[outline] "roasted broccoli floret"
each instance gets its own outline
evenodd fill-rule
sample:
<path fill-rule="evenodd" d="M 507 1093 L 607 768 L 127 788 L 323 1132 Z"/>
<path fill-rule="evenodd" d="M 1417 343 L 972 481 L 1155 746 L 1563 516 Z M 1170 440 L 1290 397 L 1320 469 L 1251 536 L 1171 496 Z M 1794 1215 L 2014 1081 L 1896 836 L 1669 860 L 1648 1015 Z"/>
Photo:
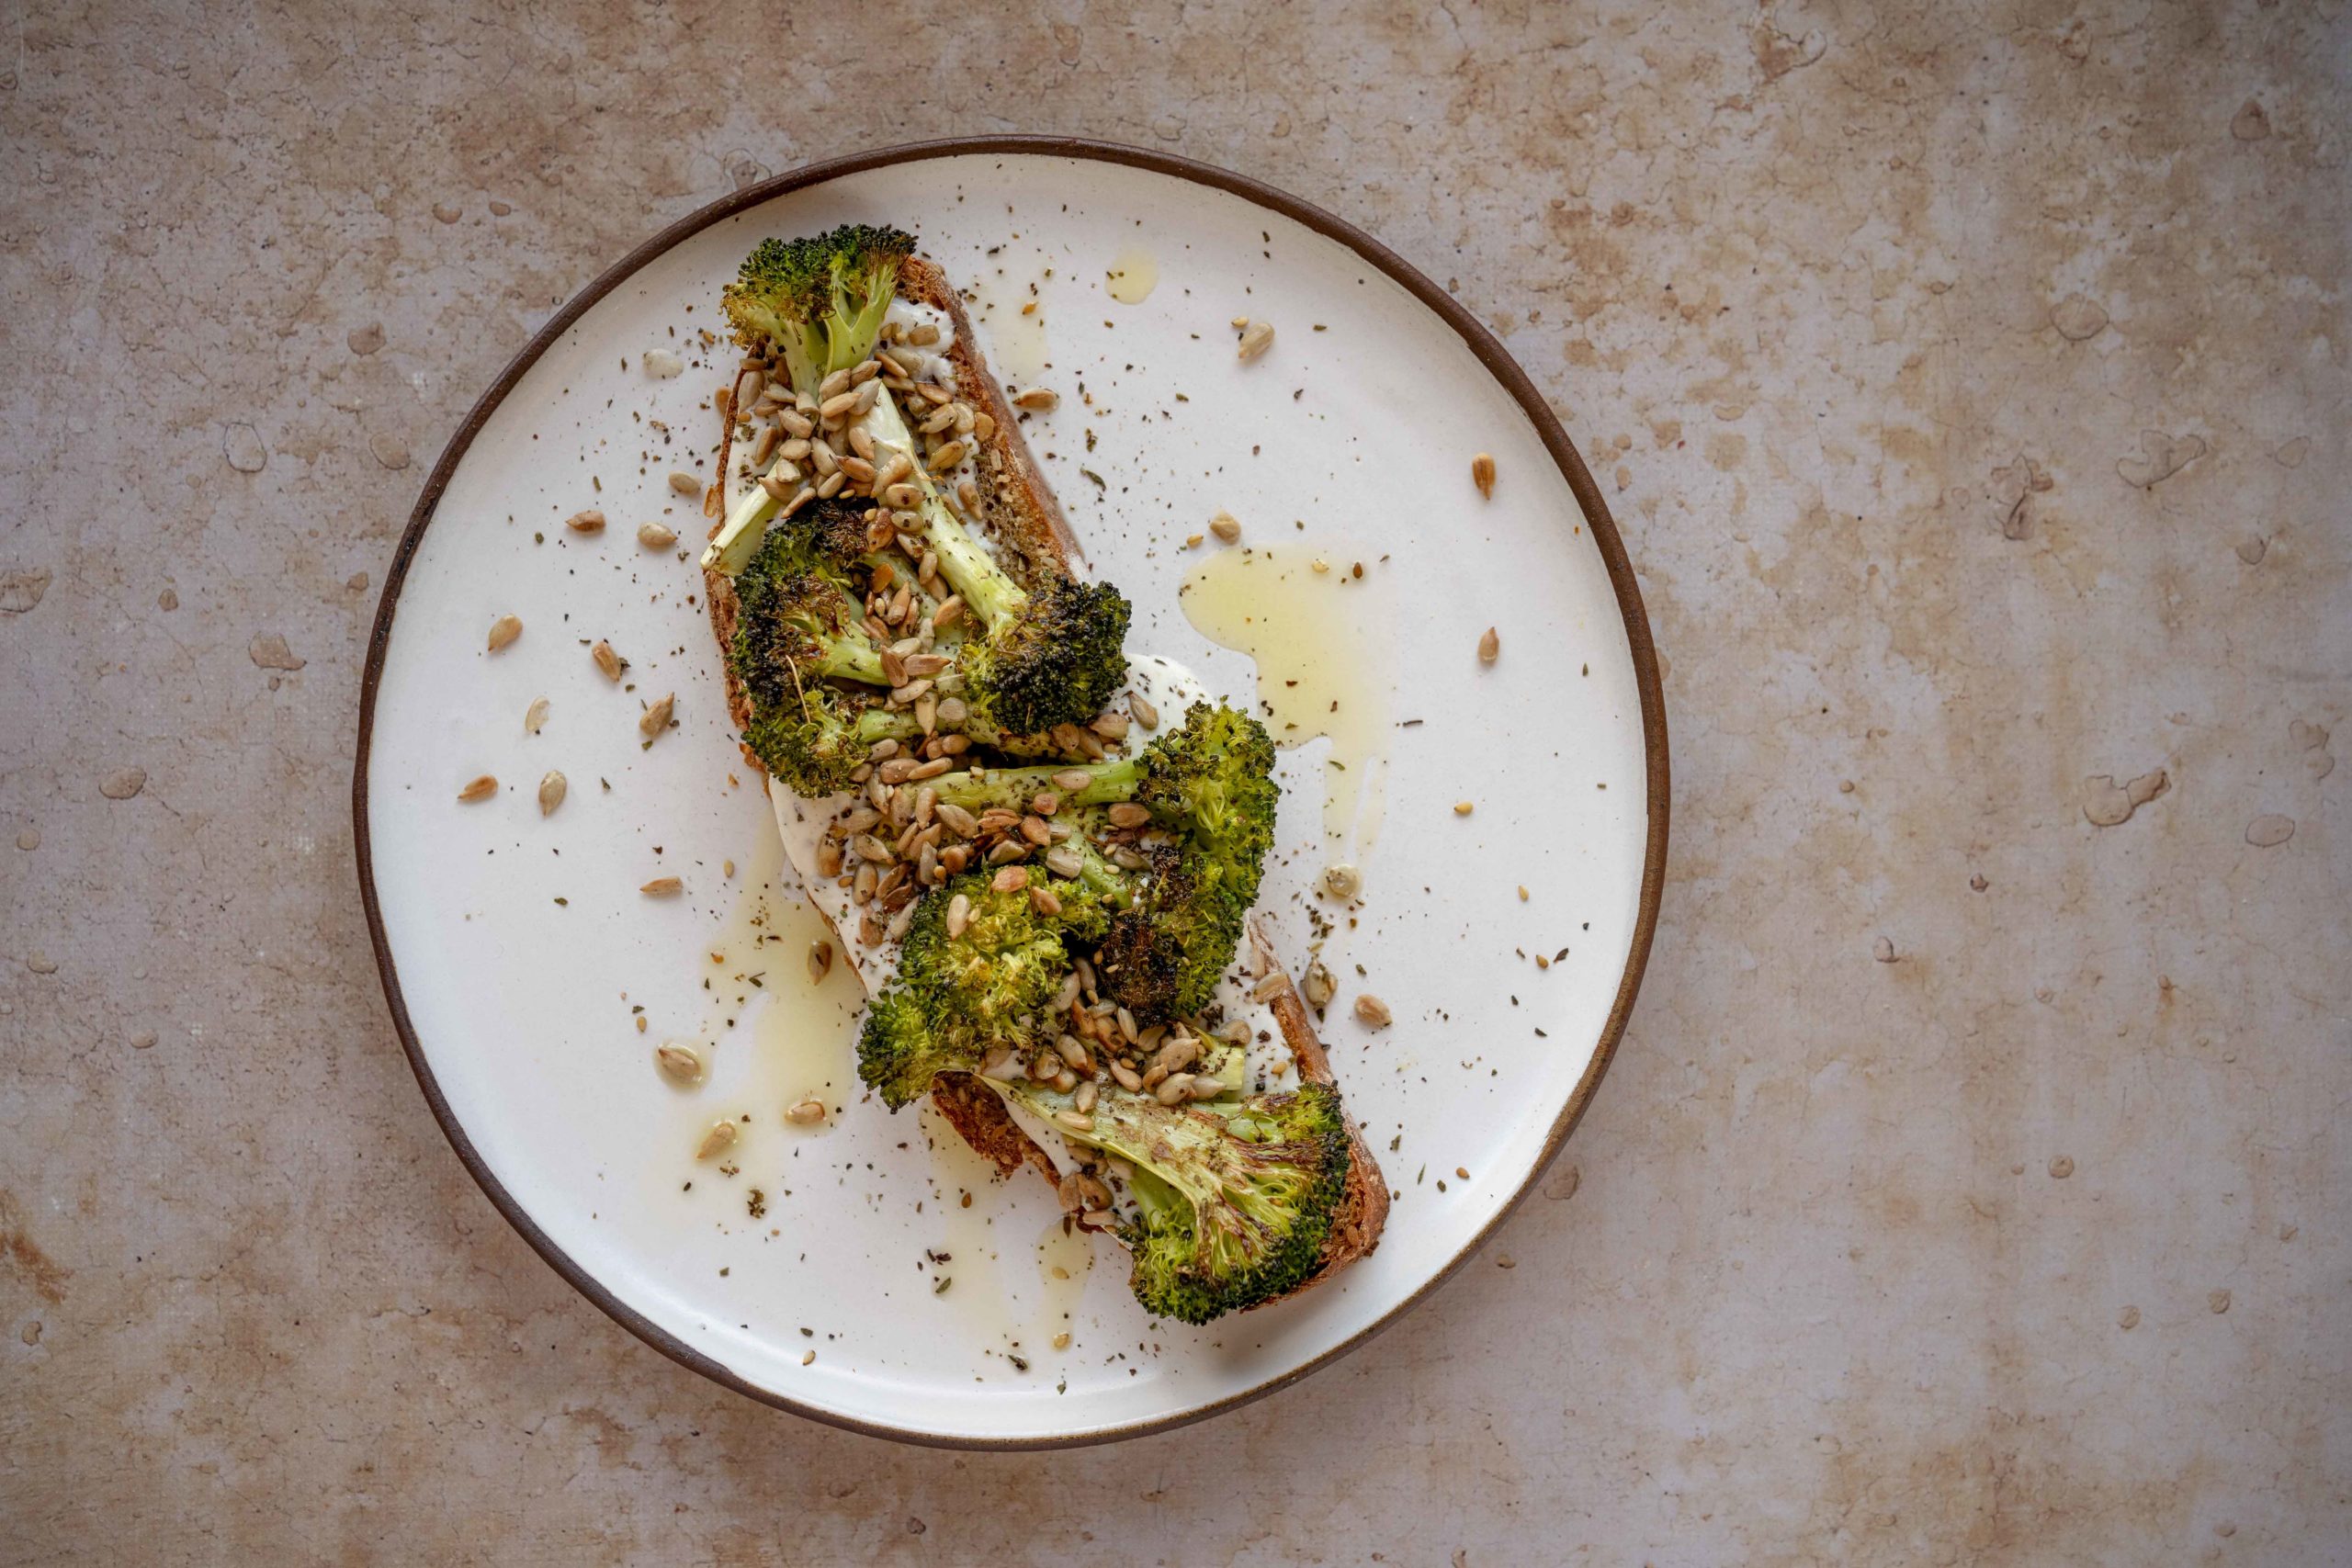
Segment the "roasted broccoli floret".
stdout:
<path fill-rule="evenodd" d="M 860 1077 L 895 1110 L 920 1097 L 942 1071 L 978 1071 L 993 1055 L 1024 1050 L 1051 1038 L 1050 1007 L 1066 989 L 1074 992 L 1073 967 L 1065 940 L 1090 940 L 1103 929 L 1102 896 L 1078 882 L 1040 877 L 1033 886 L 1054 896 L 1040 901 L 1027 888 L 997 890 L 987 874 L 970 873 L 925 892 L 902 943 L 897 984 L 870 1009 L 859 1049 Z"/>
<path fill-rule="evenodd" d="M 848 225 L 820 235 L 787 242 L 772 238 L 762 243 L 743 263 L 737 280 L 724 290 L 724 308 L 746 347 L 772 344 L 783 355 L 796 390 L 813 396 L 828 374 L 854 367 L 871 355 L 895 292 L 900 266 L 912 251 L 912 237 L 890 228 Z M 784 499 L 755 484 L 738 501 L 700 559 L 703 566 L 734 575 L 741 571 L 759 549 L 761 531 Z"/>
<path fill-rule="evenodd" d="M 877 691 L 842 688 L 841 681 L 876 689 L 888 684 L 878 651 L 861 626 L 864 612 L 851 571 L 864 536 L 850 509 L 820 505 L 771 531 L 737 581 L 739 613 L 729 651 L 730 668 L 749 695 L 752 716 L 743 739 L 770 772 L 803 795 L 821 795 L 850 788 L 852 772 L 866 760 L 871 746 L 859 735 L 862 717 L 881 711 Z"/>
<path fill-rule="evenodd" d="M 916 487 L 923 536 L 945 581 L 962 600 L 972 621 L 958 655 L 970 734 L 1027 735 L 1093 717 L 1125 681 L 1124 638 L 1132 614 L 1126 601 L 1109 584 L 1083 583 L 1051 570 L 1026 586 L 1009 574 L 956 516 L 921 460 L 922 449 L 893 394 L 881 389 L 862 420 L 875 445 L 918 460 L 908 480 Z M 872 353 L 913 242 L 897 230 L 849 225 L 823 235 L 792 242 L 770 240 L 756 248 L 726 294 L 726 310 L 747 347 L 773 344 L 786 358 L 796 390 L 814 398 L 829 376 L 855 367 Z M 764 486 L 755 486 L 737 503 L 704 557 L 704 564 L 732 574 L 742 570 L 758 548 L 757 535 L 779 502 Z"/>
<path fill-rule="evenodd" d="M 1123 869 L 1096 859 L 1089 867 L 1095 880 L 1114 884 L 1123 897 L 1093 954 L 1103 992 L 1148 1022 L 1191 1016 L 1206 1005 L 1242 934 L 1272 843 L 1279 785 L 1272 777 L 1273 747 L 1262 726 L 1239 710 L 1201 703 L 1190 709 L 1182 727 L 1160 738 L 1136 757 L 1079 768 L 1022 768 L 945 775 L 933 782 L 940 799 L 977 812 L 994 806 L 1022 811 L 1039 791 L 1058 792 L 1065 810 L 1128 803 L 1141 806 L 1173 841 L 1148 847 L 1141 869 Z M 1064 781 L 1072 772 L 1087 775 L 1083 786 L 1066 790 Z"/>
<path fill-rule="evenodd" d="M 1136 1168 L 1130 1190 L 1140 1211 L 1120 1232 L 1134 1256 L 1130 1287 L 1148 1310 L 1193 1325 L 1259 1305 L 1301 1284 L 1314 1272 L 1345 1193 L 1351 1154 L 1339 1093 L 1327 1086 L 1308 1083 L 1293 1092 L 1248 1096 L 1235 1105 L 1163 1107 L 1152 1098 L 1109 1089 L 1099 1090 L 1091 1112 L 1076 1112 L 1074 1100 L 1023 1081 L 994 1085 L 1006 1099 L 1050 1121 L 1064 1137 L 1124 1159 Z"/>
<path fill-rule="evenodd" d="M 896 291 L 899 269 L 913 249 L 913 237 L 890 227 L 845 225 L 826 233 L 788 242 L 772 238 L 762 243 L 742 264 L 737 280 L 724 290 L 724 308 L 746 347 L 772 344 L 784 354 L 796 389 L 813 395 L 827 375 L 854 367 L 871 354 Z"/>

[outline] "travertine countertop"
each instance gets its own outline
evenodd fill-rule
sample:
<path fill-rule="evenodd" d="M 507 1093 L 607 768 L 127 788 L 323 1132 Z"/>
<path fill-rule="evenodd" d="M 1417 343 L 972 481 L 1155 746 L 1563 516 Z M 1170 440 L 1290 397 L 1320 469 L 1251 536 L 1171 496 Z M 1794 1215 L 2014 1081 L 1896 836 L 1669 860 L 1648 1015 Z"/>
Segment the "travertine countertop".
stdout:
<path fill-rule="evenodd" d="M 0 1560 L 156 1562 L 2014 1562 L 2339 1560 L 2352 1536 L 2352 1245 L 2343 1108 L 2352 1094 L 2352 518 L 2346 518 L 2352 23 L 2341 0 L 2158 5 L 1242 6 L 535 7 L 492 2 L 407 20 L 364 6 L 19 6 L 0 65 Z M 1260 175 L 1369 227 L 1489 320 L 1551 396 L 1616 506 L 1670 671 L 1676 827 L 1665 919 L 1630 1037 L 1577 1137 L 1485 1257 L 1371 1348 L 1240 1415 L 1136 1444 L 1050 1457 L 933 1453 L 841 1434 L 736 1399 L 638 1345 L 544 1268 L 471 1186 L 416 1093 L 378 989 L 355 888 L 347 792 L 363 632 L 415 488 L 472 397 L 556 304 L 643 235 L 738 184 L 823 154 L 953 132 L 1069 130 L 1168 149 Z"/>

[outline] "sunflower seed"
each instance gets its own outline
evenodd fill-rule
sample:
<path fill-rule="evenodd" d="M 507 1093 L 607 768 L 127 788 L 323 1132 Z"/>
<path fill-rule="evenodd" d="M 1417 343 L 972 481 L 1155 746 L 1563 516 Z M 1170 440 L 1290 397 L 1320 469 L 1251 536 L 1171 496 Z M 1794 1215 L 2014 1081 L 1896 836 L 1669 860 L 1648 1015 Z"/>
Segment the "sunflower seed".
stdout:
<path fill-rule="evenodd" d="M 700 1160 L 708 1159 L 731 1146 L 737 1139 L 737 1125 L 732 1121 L 723 1120 L 715 1122 L 704 1134 L 695 1150 L 695 1159 Z"/>
<path fill-rule="evenodd" d="M 1192 1074 L 1179 1073 L 1164 1078 L 1153 1091 L 1154 1097 L 1163 1106 L 1173 1106 L 1187 1100 L 1193 1080 Z"/>
<path fill-rule="evenodd" d="M 1465 817 L 1471 815 L 1475 808 L 1475 802 L 1465 799 L 1455 802 L 1453 809 L 1454 814 L 1461 817 Z"/>
<path fill-rule="evenodd" d="M 1301 983 L 1301 991 L 1307 1003 L 1318 1010 L 1327 1008 L 1336 992 L 1334 978 L 1318 957 L 1310 963 Z"/>
<path fill-rule="evenodd" d="M 1498 660 L 1499 649 L 1499 642 L 1498 629 L 1490 626 L 1482 636 L 1477 646 L 1477 657 L 1482 663 L 1491 665 Z"/>
<path fill-rule="evenodd" d="M 848 476 L 838 465 L 833 471 L 822 479 L 814 490 L 814 497 L 820 499 L 831 499 L 838 495 L 848 482 Z M 803 491 L 803 498 L 810 492 Z"/>
<path fill-rule="evenodd" d="M 876 405 L 883 390 L 878 382 L 869 380 L 858 388 L 856 398 L 853 405 L 854 412 L 859 416 L 871 411 Z"/>
<path fill-rule="evenodd" d="M 953 626 L 961 616 L 965 608 L 965 603 L 960 594 L 952 595 L 941 604 L 932 617 L 932 625 L 935 629 L 944 630 Z"/>
<path fill-rule="evenodd" d="M 1374 1028 L 1386 1028 L 1393 1022 L 1393 1014 L 1387 1005 L 1372 993 L 1363 993 L 1355 998 L 1351 1010 L 1358 1020 Z"/>
<path fill-rule="evenodd" d="M 674 531 L 663 525 L 652 521 L 641 525 L 637 531 L 637 537 L 641 546 L 650 548 L 665 548 L 674 544 L 677 536 Z"/>
<path fill-rule="evenodd" d="M 462 802 L 475 802 L 486 798 L 496 792 L 497 783 L 493 775 L 485 774 L 478 776 L 462 786 L 456 798 Z"/>
<path fill-rule="evenodd" d="M 612 648 L 608 641 L 599 639 L 591 649 L 593 661 L 609 681 L 617 682 L 628 663 Z"/>
<path fill-rule="evenodd" d="M 992 877 L 990 886 L 997 892 L 1011 892 L 1023 890 L 1028 886 L 1029 873 L 1025 867 L 1015 864 L 1002 866 Z"/>
<path fill-rule="evenodd" d="M 959 439 L 947 442 L 933 450 L 930 457 L 930 467 L 934 473 L 944 473 L 951 470 L 963 461 L 967 450 L 966 444 Z"/>
<path fill-rule="evenodd" d="M 1250 323 L 1243 331 L 1238 345 L 1238 357 L 1244 362 L 1255 360 L 1265 353 L 1273 340 L 1275 331 L 1270 323 L 1261 320 Z"/>
<path fill-rule="evenodd" d="M 1138 694 L 1131 694 L 1128 699 L 1128 709 L 1135 721 L 1147 730 L 1156 730 L 1160 719 L 1156 706 Z"/>
<path fill-rule="evenodd" d="M 567 781 L 564 774 L 558 771 L 549 770 L 543 777 L 537 789 L 537 798 L 543 818 L 551 814 L 563 800 L 567 792 Z"/>
<path fill-rule="evenodd" d="M 1090 1080 L 1080 1083 L 1074 1097 L 1073 1105 L 1075 1110 L 1081 1114 L 1091 1114 L 1094 1110 L 1099 1091 L 1095 1083 Z"/>
<path fill-rule="evenodd" d="M 871 433 L 862 426 L 851 428 L 848 434 L 848 443 L 859 457 L 870 463 L 875 458 L 876 444 Z"/>
<path fill-rule="evenodd" d="M 796 441 L 805 440 L 813 434 L 816 427 L 813 422 L 805 414 L 794 410 L 780 410 L 776 417 L 778 424 Z"/>
<path fill-rule="evenodd" d="M 1238 542 L 1241 535 L 1241 526 L 1238 521 L 1227 512 L 1220 511 L 1213 516 L 1209 525 L 1211 533 L 1223 543 L 1231 544 Z"/>
<path fill-rule="evenodd" d="M 526 733 L 535 735 L 540 732 L 546 721 L 549 709 L 549 699 L 542 696 L 534 700 L 526 710 L 524 722 Z"/>
<path fill-rule="evenodd" d="M 1024 389 L 1013 396 L 1011 400 L 1014 407 L 1032 412 L 1051 412 L 1058 406 L 1059 400 L 1057 392 L 1044 388 L 1034 387 Z"/>
<path fill-rule="evenodd" d="M 1091 1131 L 1093 1125 L 1092 1116 L 1070 1110 L 1065 1110 L 1055 1112 L 1057 1122 L 1074 1131 L 1082 1132 Z"/>
<path fill-rule="evenodd" d="M 846 417 L 856 408 L 859 393 L 844 391 L 824 399 L 820 403 L 819 412 L 823 422 L 830 424 Z"/>
<path fill-rule="evenodd" d="M 1495 459 L 1489 455 L 1482 452 L 1474 457 L 1471 467 L 1472 477 L 1483 498 L 1491 499 L 1497 475 Z"/>
<path fill-rule="evenodd" d="M 496 617 L 490 628 L 487 644 L 489 651 L 496 652 L 512 644 L 520 636 L 523 626 L 520 618 L 511 613 Z"/>
<path fill-rule="evenodd" d="M 600 532 L 605 525 L 605 515 L 599 510 L 591 508 L 576 513 L 565 520 L 566 526 L 574 532 L 585 535 Z M 690 488 L 699 491 L 699 484 L 689 478 Z"/>
<path fill-rule="evenodd" d="M 1130 1067 L 1114 1058 L 1106 1063 L 1109 1072 L 1121 1087 L 1130 1092 L 1139 1092 L 1144 1086 L 1142 1077 Z"/>
<path fill-rule="evenodd" d="M 895 858 L 891 849 L 871 834 L 860 834 L 854 840 L 851 847 L 861 859 L 881 866 L 891 863 Z"/>
<path fill-rule="evenodd" d="M 700 1081 L 704 1074 L 705 1065 L 699 1053 L 692 1046 L 681 1042 L 664 1042 L 656 1050 L 655 1055 L 658 1066 L 666 1076 L 682 1084 L 692 1084 Z"/>
<path fill-rule="evenodd" d="M 1361 893 L 1363 885 L 1362 873 L 1351 863 L 1342 862 L 1333 863 L 1326 868 L 1322 879 L 1326 889 L 1335 897 L 1343 899 L 1352 899 Z"/>
<path fill-rule="evenodd" d="M 970 432 L 978 441 L 984 443 L 992 439 L 996 430 L 996 422 L 992 416 L 983 411 L 974 414 Z"/>
<path fill-rule="evenodd" d="M 850 372 L 846 369 L 839 369 L 831 372 L 822 378 L 815 395 L 820 400 L 829 400 L 846 390 L 850 385 Z"/>
<path fill-rule="evenodd" d="M 806 957 L 806 964 L 809 979 L 814 983 L 821 983 L 828 976 L 833 961 L 834 950 L 831 942 L 824 938 L 810 942 Z"/>
<path fill-rule="evenodd" d="M 1193 1100 L 1204 1100 L 1213 1099 L 1225 1092 L 1226 1086 L 1222 1081 L 1213 1077 L 1200 1077 L 1193 1079 L 1187 1088 L 1187 1097 Z"/>
<path fill-rule="evenodd" d="M 1058 916 L 1062 909 L 1061 900 L 1051 889 L 1043 886 L 1035 886 L 1028 889 L 1032 907 L 1038 914 L 1048 918 Z"/>
<path fill-rule="evenodd" d="M 651 897 L 673 897 L 683 892 L 683 880 L 676 876 L 663 876 L 650 881 L 640 886 L 640 893 Z"/>
<path fill-rule="evenodd" d="M 971 838 L 978 830 L 978 822 L 969 811 L 958 805 L 943 800 L 937 803 L 936 811 L 939 819 L 953 832 L 963 838 Z"/>
<path fill-rule="evenodd" d="M 638 727 L 641 735 L 649 741 L 659 737 L 671 724 L 674 708 L 674 693 L 665 695 L 654 703 L 641 715 Z"/>
<path fill-rule="evenodd" d="M 1121 802 L 1111 805 L 1106 814 L 1108 821 L 1115 828 L 1131 829 L 1141 827 L 1150 821 L 1150 813 L 1148 808 L 1132 802 Z"/>
<path fill-rule="evenodd" d="M 783 1115 L 788 1122 L 797 1125 L 810 1125 L 824 1122 L 827 1110 L 820 1100 L 811 1098 L 797 1102 L 786 1108 Z"/>

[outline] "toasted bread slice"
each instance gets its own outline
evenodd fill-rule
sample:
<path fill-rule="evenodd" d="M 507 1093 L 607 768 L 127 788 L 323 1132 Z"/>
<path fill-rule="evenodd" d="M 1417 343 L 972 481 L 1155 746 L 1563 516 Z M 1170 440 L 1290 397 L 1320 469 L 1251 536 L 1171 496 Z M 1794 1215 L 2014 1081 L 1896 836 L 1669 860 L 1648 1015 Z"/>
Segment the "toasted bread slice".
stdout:
<path fill-rule="evenodd" d="M 938 265 L 918 255 L 901 265 L 898 293 L 947 316 L 954 336 L 946 353 L 961 400 L 993 417 L 994 430 L 982 445 L 978 463 L 983 478 L 978 521 L 994 535 L 1008 572 L 1024 582 L 1084 557 L 1056 499 L 1041 479 L 1011 403 L 980 356 L 962 300 Z M 1057 1188 L 1062 1177 L 1052 1156 L 1016 1122 L 1001 1099 L 975 1076 L 951 1073 L 933 1085 L 931 1100 L 949 1124 L 1005 1179 L 1027 1166 Z M 1390 1205 L 1385 1179 L 1351 1113 L 1348 1119 L 1351 1159 L 1346 1192 L 1315 1273 L 1288 1293 L 1296 1294 L 1375 1248 Z M 1250 926 L 1250 968 L 1258 977 L 1279 976 L 1267 998 L 1302 1081 L 1333 1084 L 1331 1068 L 1308 1011 L 1258 920 Z M 732 580 L 720 570 L 704 570 L 709 615 L 723 656 L 732 644 L 740 608 Z M 752 719 L 749 694 L 723 660 L 729 716 L 741 732 Z M 764 769 L 748 747 L 742 748 L 746 762 L 764 777 Z M 723 495 L 710 533 L 723 526 Z"/>

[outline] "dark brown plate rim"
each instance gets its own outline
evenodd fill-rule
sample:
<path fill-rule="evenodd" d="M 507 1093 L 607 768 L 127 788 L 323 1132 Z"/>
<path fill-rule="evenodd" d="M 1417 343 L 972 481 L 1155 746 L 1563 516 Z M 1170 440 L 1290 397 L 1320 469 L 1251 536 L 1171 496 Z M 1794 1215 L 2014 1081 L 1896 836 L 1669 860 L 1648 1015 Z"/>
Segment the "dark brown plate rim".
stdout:
<path fill-rule="evenodd" d="M 362 686 L 353 795 L 356 853 L 364 908 L 391 1019 L 429 1108 L 465 1168 L 511 1225 L 570 1284 L 629 1332 L 680 1364 L 751 1398 L 814 1420 L 876 1437 L 940 1447 L 981 1450 L 1036 1450 L 1091 1445 L 1166 1431 L 1233 1409 L 1290 1385 L 1363 1344 L 1423 1301 L 1480 1248 L 1531 1191 L 1583 1115 L 1623 1035 L 1649 954 L 1660 908 L 1668 842 L 1669 781 L 1665 711 L 1654 643 L 1634 575 L 1606 503 L 1577 450 L 1534 385 L 1493 335 L 1461 304 L 1394 252 L 1347 220 L 1256 179 L 1184 157 L 1114 143 L 1046 135 L 1013 134 L 917 142 L 821 161 L 739 190 L 663 228 L 594 280 L 546 322 L 479 399 L 435 463 L 391 561 L 369 640 Z M 850 175 L 911 161 L 973 155 L 1068 157 L 1125 165 L 1207 186 L 1268 209 L 1345 245 L 1401 286 L 1450 325 L 1528 416 L 1575 495 L 1612 582 L 1636 673 L 1644 732 L 1648 829 L 1638 910 L 1625 970 L 1589 1066 L 1558 1115 L 1527 1179 L 1471 1240 L 1425 1283 L 1372 1325 L 1301 1365 L 1240 1393 L 1174 1415 L 1067 1435 L 998 1438 L 936 1433 L 854 1419 L 752 1383 L 640 1315 L 551 1242 L 488 1168 L 454 1115 L 429 1066 L 408 1013 L 374 886 L 367 782 L 378 693 L 401 585 L 451 476 L 488 419 L 532 365 L 596 302 L 651 261 L 699 231 L 772 198 Z"/>

